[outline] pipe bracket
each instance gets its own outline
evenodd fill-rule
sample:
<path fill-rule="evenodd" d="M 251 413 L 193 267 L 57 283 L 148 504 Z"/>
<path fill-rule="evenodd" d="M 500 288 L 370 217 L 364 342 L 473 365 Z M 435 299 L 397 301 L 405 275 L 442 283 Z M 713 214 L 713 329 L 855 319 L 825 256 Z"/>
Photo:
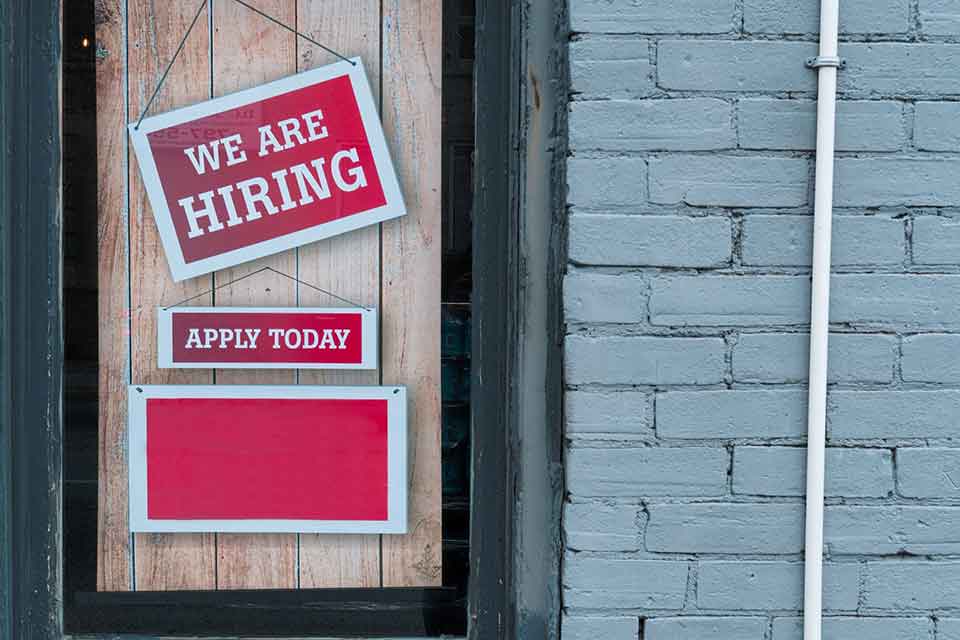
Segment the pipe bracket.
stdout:
<path fill-rule="evenodd" d="M 846 65 L 846 60 L 835 56 L 817 56 L 808 58 L 805 63 L 808 68 L 816 69 L 822 67 L 844 68 Z"/>

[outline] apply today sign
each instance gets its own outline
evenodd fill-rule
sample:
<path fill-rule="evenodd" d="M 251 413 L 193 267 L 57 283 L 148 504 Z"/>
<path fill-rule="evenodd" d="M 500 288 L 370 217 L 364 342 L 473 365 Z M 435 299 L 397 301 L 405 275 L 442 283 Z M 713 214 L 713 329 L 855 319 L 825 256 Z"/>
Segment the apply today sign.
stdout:
<path fill-rule="evenodd" d="M 373 369 L 377 368 L 377 315 L 375 309 L 305 308 L 176 307 L 158 310 L 158 367 L 163 368 L 256 368 Z"/>
<path fill-rule="evenodd" d="M 224 97 L 149 118 L 128 129 L 174 281 L 183 280 L 404 215 L 406 211 L 374 101 L 359 58 L 326 66 Z"/>

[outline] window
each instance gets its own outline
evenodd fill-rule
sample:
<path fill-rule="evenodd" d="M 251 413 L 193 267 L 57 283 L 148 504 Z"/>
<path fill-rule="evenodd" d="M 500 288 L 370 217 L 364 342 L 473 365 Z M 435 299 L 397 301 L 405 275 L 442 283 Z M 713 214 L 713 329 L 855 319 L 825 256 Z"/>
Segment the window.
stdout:
<path fill-rule="evenodd" d="M 414 455 L 440 456 L 441 526 L 438 533 L 417 530 L 402 537 L 296 534 L 129 534 L 125 518 L 125 382 L 187 384 L 389 384 L 387 371 L 369 373 L 157 371 L 151 316 L 135 309 L 163 304 L 219 286 L 200 300 L 227 306 L 328 306 L 335 301 L 269 272 L 238 293 L 222 283 L 250 273 L 238 267 L 179 287 L 152 270 L 163 269 L 159 247 L 151 245 L 153 221 L 139 191 L 134 157 L 123 161 L 125 133 L 118 115 L 126 107 L 133 121 L 144 100 L 118 82 L 152 85 L 196 11 L 192 2 L 157 5 L 129 0 L 118 14 L 96 16 L 94 2 L 70 3 L 64 13 L 65 305 L 65 556 L 66 630 L 74 632 L 231 633 L 265 632 L 299 634 L 354 630 L 330 621 L 357 600 L 357 609 L 373 604 L 408 611 L 409 618 L 358 621 L 356 629 L 434 635 L 464 633 L 469 544 L 470 220 L 472 139 L 472 9 L 449 1 L 444 22 L 443 141 L 424 136 L 423 158 L 396 158 L 420 172 L 441 171 L 436 179 L 444 188 L 442 204 L 416 191 L 430 188 L 420 180 L 406 182 L 408 200 L 441 205 L 443 239 L 441 333 L 432 335 L 440 344 L 441 451 L 432 453 L 412 434 Z M 220 0 L 199 11 L 211 17 L 184 40 L 183 53 L 158 93 L 154 113 L 334 61 L 336 57 L 231 0 Z M 415 304 L 430 296 L 415 290 L 410 304 L 387 289 L 384 269 L 419 265 L 390 250 L 389 224 L 258 261 L 349 298 L 376 304 L 393 316 L 390 305 Z M 404 8 L 397 17 L 382 13 L 378 1 L 358 5 L 302 2 L 263 4 L 276 18 L 363 58 L 378 94 L 394 91 L 380 76 L 403 72 L 377 60 L 391 36 L 378 33 L 380 20 L 420 18 Z M 413 524 L 429 528 L 431 491 L 410 486 Z M 410 103 L 388 96 L 386 107 L 429 125 L 429 117 L 408 110 L 440 111 L 442 104 Z M 392 345 L 381 344 L 383 363 L 405 382 L 412 371 L 390 362 Z M 394 155 L 413 153 L 407 142 L 394 138 Z M 409 483 L 434 483 L 415 466 Z M 420 38 L 441 37 L 425 22 Z M 430 331 L 415 320 L 401 331 Z M 429 248 L 413 244 L 396 250 L 421 253 Z M 415 420 L 437 420 L 414 407 Z M 157 48 L 156 54 L 138 55 L 142 45 Z M 401 55 L 400 66 L 424 63 Z M 358 23 L 348 26 L 335 19 L 353 16 Z M 98 152 L 97 140 L 118 144 Z M 170 34 L 151 31 L 153 23 L 164 25 Z M 424 349 L 416 339 L 400 349 Z M 125 196 L 132 220 L 121 214 Z M 129 175 L 119 177 L 112 169 L 125 167 Z M 368 282 L 350 277 L 359 269 Z M 444 161 L 433 169 L 428 156 Z M 410 404 L 424 403 L 413 391 Z M 392 123 L 402 138 L 405 125 Z M 328 608 L 309 606 L 320 598 Z M 177 604 L 174 615 L 163 605 Z"/>
<path fill-rule="evenodd" d="M 512 335 L 518 299 L 516 176 L 501 169 L 518 164 L 513 145 L 518 86 L 527 80 L 517 72 L 519 29 L 513 29 L 514 12 L 498 3 L 477 3 L 488 34 L 481 47 L 485 67 L 478 91 L 494 106 L 478 114 L 485 134 L 477 162 L 478 183 L 498 188 L 472 200 L 456 190 L 469 171 L 469 134 L 444 139 L 445 204 L 460 216 L 449 221 L 441 235 L 448 259 L 462 262 L 443 285 L 450 320 L 446 334 L 450 377 L 461 382 L 445 388 L 447 416 L 458 426 L 445 432 L 446 490 L 443 530 L 446 541 L 441 587 L 282 589 L 97 591 L 89 559 L 97 558 L 98 530 L 89 525 L 102 515 L 100 481 L 101 434 L 89 428 L 104 397 L 102 341 L 95 353 L 89 328 L 97 302 L 103 309 L 105 273 L 89 249 L 94 238 L 102 244 L 107 227 L 92 225 L 83 204 L 98 196 L 91 177 L 95 150 L 111 142 L 106 130 L 90 131 L 90 119 L 103 117 L 106 105 L 96 102 L 95 66 L 124 50 L 88 35 L 122 9 L 121 33 L 137 39 L 129 9 L 134 0 L 108 3 L 73 2 L 63 8 L 63 48 L 58 47 L 60 19 L 57 3 L 10 3 L 0 8 L 2 41 L 15 48 L 48 41 L 32 55 L 0 61 L 0 91 L 4 146 L 18 162 L 0 161 L 0 190 L 5 194 L 0 257 L 0 342 L 0 511 L 0 635 L 12 638 L 60 638 L 62 614 L 69 633 L 146 633 L 397 636 L 468 632 L 476 638 L 512 635 L 514 590 L 520 588 L 524 572 L 507 573 L 515 552 L 513 539 L 514 483 L 507 450 L 520 440 L 511 389 L 522 371 L 506 357 L 517 352 Z M 470 47 L 472 6 L 445 13 L 456 18 L 456 59 L 463 62 Z M 485 232 L 466 244 L 463 218 L 470 209 L 484 213 Z M 464 302 L 468 301 L 475 327 L 471 344 L 496 346 L 466 353 Z M 469 404 L 464 401 L 463 367 L 469 365 L 474 372 Z M 161 23 L 147 21 L 149 36 L 176 39 Z M 151 86 L 123 81 L 125 91 L 141 100 Z M 62 221 L 59 212 L 60 144 L 64 150 Z M 58 96 L 60 62 L 64 64 L 63 111 Z M 470 555 L 469 575 L 450 576 Z M 139 52 L 160 66 L 164 57 L 155 51 Z M 476 253 L 470 268 L 464 257 L 465 246 Z M 208 37 L 233 37 L 208 26 Z M 129 104 L 120 115 L 125 122 L 135 111 Z M 132 173 L 129 163 L 119 171 L 126 181 Z M 470 417 L 469 437 L 464 436 L 465 415 Z M 483 292 L 484 305 L 476 306 L 476 292 Z M 61 342 L 60 319 L 68 326 Z M 556 544 L 528 541 L 544 549 Z M 95 320 L 100 337 L 104 316 Z M 66 396 L 62 416 L 60 392 Z"/>

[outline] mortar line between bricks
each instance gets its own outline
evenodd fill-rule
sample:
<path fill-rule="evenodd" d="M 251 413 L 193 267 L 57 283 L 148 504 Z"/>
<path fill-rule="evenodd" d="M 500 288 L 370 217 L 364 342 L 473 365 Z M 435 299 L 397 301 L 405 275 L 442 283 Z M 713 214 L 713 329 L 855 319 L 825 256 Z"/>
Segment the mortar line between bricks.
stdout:
<path fill-rule="evenodd" d="M 908 609 L 904 610 L 868 609 L 862 612 L 852 609 L 825 609 L 824 614 L 830 617 L 845 618 L 857 617 L 862 614 L 871 618 L 921 620 L 927 622 L 933 617 L 944 614 L 956 614 L 960 609 L 951 608 L 949 609 Z M 649 620 L 660 618 L 674 618 L 682 615 L 679 609 L 660 608 L 656 609 L 624 608 L 569 607 L 568 613 L 579 616 L 590 617 L 643 617 Z M 712 618 L 740 617 L 764 620 L 799 617 L 802 612 L 802 608 L 769 610 L 759 609 L 740 609 L 718 608 L 699 611 L 695 617 Z"/>
<path fill-rule="evenodd" d="M 907 4 L 908 12 L 908 36 L 911 41 L 915 41 L 919 39 L 922 29 L 919 6 L 919 0 L 910 0 Z"/>
<path fill-rule="evenodd" d="M 711 494 L 705 490 L 703 495 L 695 496 L 674 495 L 670 496 L 652 493 L 639 498 L 641 506 L 653 507 L 666 505 L 703 506 L 724 506 L 728 505 L 751 506 L 782 506 L 798 507 L 803 505 L 803 495 L 798 493 L 793 495 L 733 494 L 719 493 Z M 945 510 L 956 511 L 960 505 L 960 498 L 942 499 L 927 497 L 907 498 L 896 495 L 870 498 L 851 495 L 839 496 L 833 493 L 825 499 L 828 507 L 846 508 L 851 507 L 891 508 L 902 507 L 928 507 L 932 510 Z M 634 505 L 633 499 L 610 495 L 581 495 L 573 492 L 570 497 L 570 504 L 599 504 L 608 502 L 623 505 Z M 924 553 L 920 555 L 960 556 L 960 549 L 955 553 Z M 917 447 L 925 450 L 930 448 L 924 447 Z M 899 556 L 895 553 L 890 555 Z"/>
<path fill-rule="evenodd" d="M 569 338 L 584 337 L 598 338 L 609 337 L 693 337 L 721 338 L 732 329 L 730 327 L 708 326 L 672 327 L 671 326 L 621 323 L 595 323 L 578 322 L 569 324 L 570 332 L 564 336 Z M 922 328 L 914 327 L 910 328 L 896 327 L 835 325 L 830 328 L 831 335 L 850 336 L 871 336 L 893 338 L 913 338 L 930 334 L 949 336 L 956 336 L 960 331 L 960 326 L 938 326 Z M 758 336 L 774 334 L 788 336 L 807 335 L 810 329 L 802 325 L 758 325 L 737 328 L 741 336 Z M 762 384 L 798 384 L 803 381 L 770 377 L 765 380 L 755 379 L 741 381 Z M 881 381 L 864 379 L 859 382 L 879 382 Z"/>
<path fill-rule="evenodd" d="M 567 555 L 586 562 L 590 560 L 630 563 L 652 562 L 667 565 L 674 563 L 678 565 L 690 562 L 698 562 L 706 566 L 734 563 L 754 563 L 769 566 L 781 566 L 802 568 L 803 553 L 772 552 L 767 554 L 734 552 L 728 553 L 688 552 L 657 552 L 603 551 L 581 550 L 567 548 Z M 912 554 L 906 559 L 903 553 L 854 553 L 832 555 L 824 560 L 827 567 L 858 567 L 865 562 L 869 566 L 893 566 L 899 563 L 907 563 L 928 567 L 946 567 L 952 570 L 960 570 L 960 556 L 945 554 Z"/>
<path fill-rule="evenodd" d="M 570 35 L 572 42 L 586 42 L 597 39 L 610 40 L 678 40 L 694 42 L 756 43 L 801 43 L 815 45 L 819 42 L 819 34 L 815 32 L 797 32 L 787 33 L 752 31 L 720 33 L 691 33 L 679 31 L 634 31 L 574 30 Z M 901 44 L 905 45 L 918 44 L 907 32 L 891 33 L 877 32 L 879 33 L 840 33 L 840 44 Z M 960 36 L 925 35 L 921 44 L 955 44 L 960 42 Z"/>
<path fill-rule="evenodd" d="M 718 205 L 658 204 L 644 203 L 642 211 L 638 210 L 638 204 L 574 204 L 567 205 L 568 214 L 575 216 L 598 216 L 602 215 L 631 217 L 662 216 L 676 215 L 696 218 L 710 216 L 722 216 L 731 211 L 742 216 L 747 220 L 762 216 L 787 220 L 812 216 L 812 209 L 808 206 L 797 207 L 745 206 L 725 207 Z M 932 207 L 890 205 L 886 206 L 859 207 L 855 206 L 834 207 L 835 214 L 839 217 L 862 218 L 880 218 L 887 217 L 897 219 L 911 217 L 922 220 L 929 219 L 937 219 L 955 221 L 960 217 L 960 205 L 947 205 Z M 586 157 L 581 159 L 603 159 Z M 622 156 L 628 158 L 633 156 Z"/>
<path fill-rule="evenodd" d="M 612 382 L 593 382 L 568 385 L 567 391 L 587 390 L 604 390 L 609 391 L 628 390 L 653 392 L 661 395 L 671 393 L 721 392 L 754 391 L 791 393 L 806 392 L 806 383 L 787 383 L 774 381 L 765 383 L 741 382 L 729 387 L 721 382 L 714 384 L 697 384 L 623 385 Z M 908 383 L 832 383 L 827 386 L 830 392 L 884 392 L 903 391 L 934 392 L 939 391 L 955 396 L 960 390 L 954 380 L 947 383 L 942 382 Z M 781 398 L 789 397 L 784 394 Z"/>
<path fill-rule="evenodd" d="M 580 160 L 601 159 L 643 158 L 657 160 L 665 158 L 678 159 L 690 158 L 707 159 L 791 159 L 809 161 L 814 158 L 814 149 L 794 149 L 750 147 L 741 148 L 722 146 L 716 148 L 682 149 L 665 147 L 623 148 L 609 149 L 601 147 L 574 148 L 575 154 L 571 158 Z M 960 160 L 960 151 L 951 151 L 918 149 L 914 150 L 893 149 L 889 150 L 836 150 L 835 155 L 836 160 L 864 160 L 929 161 Z M 841 201 L 837 208 L 885 206 L 954 207 L 960 203 L 956 202 L 942 205 L 919 203 L 900 205 L 888 203 L 884 205 L 868 203 L 858 204 L 845 204 Z M 645 99 L 636 102 L 651 103 L 659 102 L 666 107 L 667 103 L 697 101 L 678 98 L 660 100 Z M 732 206 L 729 208 L 778 208 L 773 205 L 754 205 Z M 710 99 L 725 100 L 721 95 Z M 790 204 L 779 208 L 791 208 Z M 784 100 L 784 102 L 795 102 L 795 100 Z M 586 104 L 585 100 L 576 104 Z"/>
<path fill-rule="evenodd" d="M 891 450 L 893 491 L 893 497 L 903 497 L 901 493 L 899 485 L 897 463 L 898 463 L 897 456 L 898 447 L 892 447 Z"/>

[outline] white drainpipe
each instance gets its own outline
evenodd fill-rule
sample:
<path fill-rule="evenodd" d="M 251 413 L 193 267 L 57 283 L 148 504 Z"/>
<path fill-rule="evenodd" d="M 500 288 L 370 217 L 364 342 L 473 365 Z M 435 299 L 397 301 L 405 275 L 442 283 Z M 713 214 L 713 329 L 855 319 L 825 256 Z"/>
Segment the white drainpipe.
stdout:
<path fill-rule="evenodd" d="M 815 181 L 815 193 L 810 344 L 806 489 L 804 602 L 804 640 L 821 640 L 823 544 L 824 478 L 830 272 L 831 260 L 831 237 L 837 73 L 840 62 L 838 56 L 838 0 L 821 0 L 819 57 L 811 62 L 818 72 L 817 135 Z"/>

